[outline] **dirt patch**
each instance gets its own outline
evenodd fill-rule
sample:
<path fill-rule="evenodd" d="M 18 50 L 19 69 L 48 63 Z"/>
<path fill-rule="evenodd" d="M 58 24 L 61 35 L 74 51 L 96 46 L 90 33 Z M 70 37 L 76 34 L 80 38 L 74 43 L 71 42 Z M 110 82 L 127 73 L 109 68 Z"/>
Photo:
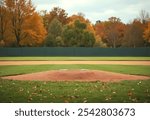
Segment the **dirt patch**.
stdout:
<path fill-rule="evenodd" d="M 112 64 L 127 65 L 150 65 L 150 61 L 0 61 L 0 65 L 32 65 L 47 64 Z"/>
<path fill-rule="evenodd" d="M 1 77 L 4 79 L 21 80 L 29 80 L 46 81 L 96 81 L 111 82 L 115 82 L 123 80 L 143 80 L 150 79 L 150 77 L 143 76 L 131 75 L 122 74 L 118 73 L 110 72 L 95 70 L 88 70 L 84 69 L 80 70 L 69 70 L 63 69 L 65 70 L 54 70 L 43 72 L 34 73 L 21 75 L 13 76 Z"/>

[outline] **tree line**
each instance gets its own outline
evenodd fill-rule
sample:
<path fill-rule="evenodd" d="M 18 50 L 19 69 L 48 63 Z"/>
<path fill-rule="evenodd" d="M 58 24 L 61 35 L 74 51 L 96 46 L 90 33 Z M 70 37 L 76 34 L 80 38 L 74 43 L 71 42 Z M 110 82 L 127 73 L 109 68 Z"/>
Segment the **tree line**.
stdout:
<path fill-rule="evenodd" d="M 55 7 L 50 11 L 43 10 L 39 12 L 36 11 L 34 6 L 31 0 L 1 0 L 0 3 L 0 47 L 36 47 L 40 46 L 55 47 L 109 47 L 113 48 L 122 47 L 150 47 L 150 20 L 149 13 L 143 10 L 140 12 L 139 17 L 135 19 L 131 22 L 127 24 L 123 23 L 120 18 L 114 17 L 110 17 L 108 20 L 104 21 L 97 20 L 96 24 L 92 24 L 88 19 L 86 19 L 83 13 L 80 13 L 69 16 L 63 8 Z"/>

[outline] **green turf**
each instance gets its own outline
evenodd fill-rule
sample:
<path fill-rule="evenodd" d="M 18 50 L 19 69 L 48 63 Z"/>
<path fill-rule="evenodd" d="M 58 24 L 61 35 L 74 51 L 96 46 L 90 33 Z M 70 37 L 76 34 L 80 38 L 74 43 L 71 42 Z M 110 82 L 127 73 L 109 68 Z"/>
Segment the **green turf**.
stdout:
<path fill-rule="evenodd" d="M 90 103 L 99 102 L 97 103 L 104 102 L 150 102 L 150 80 L 140 81 L 125 81 L 117 83 L 109 83 L 95 82 L 91 83 L 77 82 L 51 82 L 23 81 L 16 81 L 4 80 L 0 80 L 0 102 L 51 102 L 57 103 L 60 102 L 79 102 L 81 103 L 86 102 Z"/>
<path fill-rule="evenodd" d="M 21 66 L 0 66 L 0 76 L 9 75 L 21 74 L 37 72 L 50 70 L 67 69 L 83 69 L 100 70 L 109 71 L 121 73 L 130 74 L 143 75 L 150 76 L 150 66 L 145 66 L 139 65 L 141 66 L 135 65 L 131 65 L 133 66 L 127 65 L 23 65 Z"/>
<path fill-rule="evenodd" d="M 143 80 L 133 81 L 123 81 L 118 83 L 114 83 L 92 82 L 74 82 L 76 81 L 68 82 L 53 82 L 31 81 L 20 81 L 4 80 L 0 79 L 0 102 L 34 102 L 82 102 L 90 102 L 88 103 L 95 102 L 146 102 L 150 102 L 150 80 L 146 80 L 142 81 Z M 129 74 L 137 74 L 150 76 L 150 66 L 138 66 L 132 65 L 134 66 L 124 65 L 30 65 L 26 66 L 0 66 L 0 76 L 18 74 L 30 73 L 34 72 L 50 70 L 55 69 L 94 69 L 110 71 Z"/>
<path fill-rule="evenodd" d="M 42 60 L 55 61 L 53 60 L 58 61 L 64 60 L 67 61 L 87 61 L 91 60 L 96 61 L 102 61 L 106 60 L 110 61 L 119 60 L 142 60 L 140 61 L 145 60 L 150 60 L 150 57 L 0 57 L 0 61 L 5 60 Z"/>

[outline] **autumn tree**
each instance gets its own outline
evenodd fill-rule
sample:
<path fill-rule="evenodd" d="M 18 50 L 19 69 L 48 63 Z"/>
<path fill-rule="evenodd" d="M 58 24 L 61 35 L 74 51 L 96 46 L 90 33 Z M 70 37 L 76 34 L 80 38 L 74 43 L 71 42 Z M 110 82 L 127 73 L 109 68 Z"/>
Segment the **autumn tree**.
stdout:
<path fill-rule="evenodd" d="M 93 26 L 89 20 L 84 17 L 85 15 L 82 13 L 78 13 L 78 15 L 73 15 L 69 17 L 69 21 L 68 24 L 74 26 L 75 21 L 80 21 L 82 23 L 86 24 L 86 30 L 92 32 L 94 35 L 95 33 L 95 31 Z"/>
<path fill-rule="evenodd" d="M 108 45 L 109 46 L 114 48 L 119 47 L 121 47 L 121 44 L 123 40 L 124 34 L 124 29 L 125 31 L 124 26 L 122 23 L 117 23 L 115 24 L 111 24 L 107 30 L 106 31 L 106 39 L 104 39 Z"/>
<path fill-rule="evenodd" d="M 6 1 L 2 0 L 0 4 L 0 41 L 4 41 L 4 33 L 5 33 L 8 21 L 7 16 L 7 11 L 5 6 L 5 2 Z"/>
<path fill-rule="evenodd" d="M 96 34 L 96 36 L 99 36 L 101 40 L 105 38 L 105 22 L 97 22 L 94 27 Z"/>
<path fill-rule="evenodd" d="M 82 23 L 86 25 L 86 26 L 85 30 L 91 33 L 92 33 L 93 37 L 94 35 L 95 42 L 94 42 L 95 44 L 97 40 L 96 37 L 94 27 L 91 22 L 87 19 L 86 19 L 84 14 L 80 12 L 81 13 L 76 14 L 78 15 L 75 14 L 69 17 L 69 21 L 68 24 L 72 26 L 76 25 L 74 24 L 76 21 L 80 21 Z"/>
<path fill-rule="evenodd" d="M 115 17 L 112 17 L 107 20 L 109 21 L 100 22 L 95 25 L 96 36 L 100 37 L 100 38 L 103 42 L 107 44 L 107 46 L 115 48 L 118 47 L 122 46 L 121 45 L 121 43 L 123 39 L 124 35 L 125 26 L 121 21 L 120 19 Z"/>
<path fill-rule="evenodd" d="M 143 36 L 146 42 L 150 43 L 150 22 L 148 22 L 148 26 L 146 27 L 144 31 L 144 35 Z"/>
<path fill-rule="evenodd" d="M 55 18 L 57 18 L 63 25 L 67 24 L 68 20 L 68 15 L 64 9 L 57 7 L 55 7 L 50 11 L 49 16 L 50 14 L 49 19 L 49 23 Z"/>
<path fill-rule="evenodd" d="M 20 43 L 21 46 L 40 46 L 44 44 L 44 40 L 46 35 L 46 28 L 45 30 L 44 26 L 42 22 L 42 18 L 37 14 L 39 13 L 34 12 L 36 13 L 31 14 L 33 15 L 31 16 L 27 19 L 24 22 L 23 26 L 21 26 L 25 29 L 22 30 L 24 37 L 25 38 L 21 40 Z"/>
<path fill-rule="evenodd" d="M 116 48 L 118 43 L 119 43 L 119 35 L 116 25 L 112 24 L 111 24 L 107 30 L 106 33 L 106 37 L 105 41 L 108 45 L 110 47 Z"/>
<path fill-rule="evenodd" d="M 17 46 L 21 45 L 19 44 L 22 39 L 24 39 L 25 35 L 24 37 L 23 30 L 23 24 L 26 22 L 24 21 L 33 14 L 35 9 L 34 8 L 31 2 L 31 0 L 6 0 L 6 5 L 9 12 L 9 18 L 11 22 L 12 32 L 14 33 L 16 40 L 16 46 Z"/>
<path fill-rule="evenodd" d="M 106 22 L 98 21 L 97 21 L 94 27 L 95 31 L 96 41 L 95 46 L 98 47 L 102 47 L 106 48 L 107 46 L 106 42 L 105 44 L 104 41 L 106 38 L 106 34 L 105 30 L 107 22 L 105 21 Z"/>
<path fill-rule="evenodd" d="M 50 46 L 54 47 L 59 46 L 63 46 L 62 33 L 62 23 L 56 18 L 55 17 L 49 25 L 48 34 L 45 40 L 45 46 Z"/>
<path fill-rule="evenodd" d="M 63 9 L 58 7 L 54 7 L 50 12 L 44 11 L 46 10 L 42 11 L 41 12 L 41 17 L 42 15 L 44 25 L 48 32 L 49 25 L 53 20 L 53 19 L 57 18 L 61 23 L 62 25 L 66 25 L 68 22 L 68 13 L 65 13 L 67 12 Z"/>
<path fill-rule="evenodd" d="M 126 31 L 125 30 L 124 41 L 123 46 L 128 47 L 134 47 L 132 48 L 139 47 L 143 47 L 145 43 L 143 38 L 143 34 L 144 30 L 143 25 L 140 21 L 135 20 L 134 22 L 128 25 Z"/>

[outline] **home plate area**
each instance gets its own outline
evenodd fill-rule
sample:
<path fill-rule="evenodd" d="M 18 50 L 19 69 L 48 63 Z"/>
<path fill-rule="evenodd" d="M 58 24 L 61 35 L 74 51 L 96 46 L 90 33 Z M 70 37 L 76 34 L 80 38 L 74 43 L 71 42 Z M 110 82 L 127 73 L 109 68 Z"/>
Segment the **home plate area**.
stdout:
<path fill-rule="evenodd" d="M 93 81 L 112 82 L 115 82 L 125 80 L 146 80 L 150 78 L 150 77 L 135 75 L 130 75 L 118 73 L 104 71 L 96 70 L 91 70 L 85 69 L 75 70 L 62 69 L 58 70 L 53 70 L 41 72 L 26 74 L 21 75 L 9 76 L 2 77 L 3 79 L 20 80 L 28 80 L 45 81 L 84 81 L 86 82 Z"/>

